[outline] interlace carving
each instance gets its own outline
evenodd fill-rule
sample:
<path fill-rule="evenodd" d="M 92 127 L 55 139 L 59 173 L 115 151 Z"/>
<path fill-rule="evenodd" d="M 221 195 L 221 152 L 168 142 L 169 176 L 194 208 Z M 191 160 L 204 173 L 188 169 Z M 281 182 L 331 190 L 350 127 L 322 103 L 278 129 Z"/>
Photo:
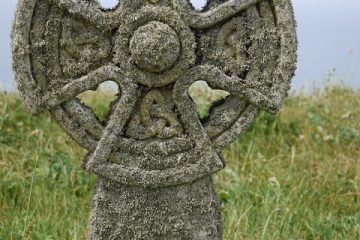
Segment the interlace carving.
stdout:
<path fill-rule="evenodd" d="M 157 155 L 169 157 L 175 152 L 200 152 L 202 156 L 192 165 L 175 162 L 172 167 L 161 172 L 165 180 L 161 185 L 179 184 L 203 177 L 221 169 L 224 165 L 218 154 L 220 149 L 236 138 L 249 124 L 260 110 L 274 112 L 279 109 L 289 87 L 289 82 L 294 70 L 296 40 L 292 26 L 293 21 L 287 12 L 290 8 L 288 0 L 231 0 L 224 3 L 210 0 L 203 12 L 195 11 L 187 0 L 159 1 L 121 1 L 115 9 L 103 11 L 96 1 L 48 0 L 44 1 L 24 0 L 23 5 L 35 10 L 31 17 L 24 8 L 22 17 L 33 23 L 17 32 L 19 40 L 14 46 L 14 54 L 19 63 L 18 74 L 19 87 L 30 110 L 35 113 L 49 109 L 66 131 L 91 153 L 86 164 L 86 169 L 118 181 L 123 172 L 121 166 L 111 164 L 111 168 L 119 168 L 115 174 L 108 174 L 106 162 L 111 155 L 121 157 L 121 152 L 131 154 L 137 149 Z M 119 85 L 121 93 L 106 126 L 100 124 L 92 112 L 82 106 L 75 97 L 86 90 L 96 89 L 99 84 L 109 80 L 114 81 Z M 193 102 L 187 92 L 193 81 L 205 80 L 214 89 L 221 89 L 230 92 L 230 98 L 222 105 L 213 110 L 204 126 L 200 122 Z M 140 170 L 138 180 L 125 182 L 129 184 L 144 184 L 156 187 L 154 179 L 146 178 L 147 172 L 140 169 L 127 169 L 131 172 Z M 188 169 L 182 179 L 175 178 L 173 169 Z M 24 45 L 30 45 L 29 59 L 20 50 Z M 32 33 L 30 40 L 24 37 L 30 29 Z M 33 68 L 21 68 L 27 64 Z M 38 59 L 49 59 L 44 62 Z"/>
<path fill-rule="evenodd" d="M 89 151 L 84 164 L 86 170 L 97 174 L 100 179 L 95 191 L 91 225 L 95 226 L 90 233 L 90 239 L 220 239 L 221 231 L 217 205 L 209 176 L 226 166 L 220 154 L 223 148 L 239 137 L 253 121 L 260 111 L 277 112 L 286 97 L 295 68 L 297 46 L 294 17 L 290 0 L 209 0 L 202 11 L 196 11 L 188 0 L 142 0 L 120 1 L 116 8 L 104 10 L 96 0 L 20 0 L 13 32 L 13 45 L 14 67 L 19 91 L 29 110 L 34 114 L 49 111 L 62 128 L 82 146 Z M 105 81 L 114 81 L 119 87 L 119 94 L 105 123 L 100 122 L 92 110 L 81 103 L 76 96 L 88 90 L 94 90 Z M 224 103 L 214 107 L 206 121 L 200 121 L 195 105 L 188 92 L 191 85 L 197 81 L 206 81 L 211 88 L 227 91 L 229 96 Z"/>
<path fill-rule="evenodd" d="M 127 135 L 134 138 L 139 139 L 159 138 L 164 139 L 173 137 L 178 136 L 182 133 L 182 127 L 176 115 L 173 111 L 175 104 L 172 100 L 169 92 L 163 93 L 169 95 L 165 97 L 161 92 L 157 90 L 153 90 L 145 95 L 141 102 L 140 108 L 139 112 L 134 114 L 133 118 L 130 122 L 127 131 Z"/>
<path fill-rule="evenodd" d="M 81 21 L 74 19 L 69 16 L 65 16 L 62 23 L 63 28 L 60 43 L 62 51 L 60 55 L 62 68 L 64 75 L 68 78 L 80 77 L 82 74 L 86 74 L 90 71 L 95 69 L 106 63 L 106 59 L 110 56 L 111 48 L 110 36 L 105 33 L 101 33 L 94 26 L 89 26 Z"/>

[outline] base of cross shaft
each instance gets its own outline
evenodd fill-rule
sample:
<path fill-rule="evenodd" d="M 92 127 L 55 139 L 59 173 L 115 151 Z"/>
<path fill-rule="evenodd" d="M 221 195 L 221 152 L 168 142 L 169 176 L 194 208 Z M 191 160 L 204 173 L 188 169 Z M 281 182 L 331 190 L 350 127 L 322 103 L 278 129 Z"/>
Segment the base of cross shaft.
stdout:
<path fill-rule="evenodd" d="M 189 184 L 171 187 L 154 189 L 130 186 L 126 186 L 103 178 L 99 178 L 94 190 L 89 226 L 88 239 L 91 240 L 159 240 L 218 240 L 222 239 L 222 220 L 219 207 L 219 202 L 217 197 L 210 177 Z"/>

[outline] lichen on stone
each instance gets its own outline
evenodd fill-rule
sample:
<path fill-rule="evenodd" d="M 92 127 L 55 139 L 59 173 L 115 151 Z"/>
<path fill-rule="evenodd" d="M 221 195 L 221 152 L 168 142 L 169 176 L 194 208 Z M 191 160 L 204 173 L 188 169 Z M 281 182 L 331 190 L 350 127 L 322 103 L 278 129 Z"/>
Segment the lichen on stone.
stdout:
<path fill-rule="evenodd" d="M 195 10 L 188 0 L 143 0 L 121 1 L 115 9 L 102 9 L 97 0 L 19 0 L 12 36 L 13 63 L 19 90 L 25 104 L 33 114 L 49 110 L 53 117 L 69 135 L 89 152 L 84 163 L 84 170 L 98 174 L 98 182 L 95 188 L 89 226 L 89 239 L 153 239 L 220 240 L 222 234 L 218 200 L 212 186 L 211 175 L 224 167 L 225 163 L 221 156 L 221 150 L 242 134 L 262 110 L 272 112 L 278 111 L 287 95 L 295 69 L 297 43 L 294 16 L 290 0 L 209 0 L 202 11 Z M 81 103 L 77 96 L 86 90 L 95 90 L 101 83 L 111 80 L 119 86 L 120 92 L 106 121 L 100 121 L 90 108 Z M 202 121 L 197 114 L 195 104 L 189 95 L 189 88 L 195 81 L 206 81 L 211 88 L 228 91 L 229 95 L 227 99 L 213 107 L 207 119 Z"/>

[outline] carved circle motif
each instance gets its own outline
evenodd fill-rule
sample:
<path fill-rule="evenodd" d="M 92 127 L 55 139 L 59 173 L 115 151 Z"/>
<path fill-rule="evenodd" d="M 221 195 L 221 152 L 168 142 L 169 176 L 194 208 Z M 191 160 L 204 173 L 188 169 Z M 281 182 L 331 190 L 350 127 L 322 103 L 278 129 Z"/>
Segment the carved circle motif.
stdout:
<path fill-rule="evenodd" d="M 238 137 L 255 118 L 260 110 L 277 111 L 286 95 L 295 68 L 296 54 L 296 42 L 295 25 L 290 0 L 230 0 L 226 2 L 210 0 L 204 12 L 193 11 L 187 0 L 159 1 L 122 1 L 118 8 L 108 11 L 102 11 L 96 1 L 46 0 L 22 0 L 19 5 L 13 33 L 13 51 L 15 71 L 20 93 L 29 109 L 35 113 L 48 110 L 69 135 L 90 152 L 86 165 L 86 169 L 123 184 L 153 187 L 170 186 L 191 182 L 220 170 L 224 165 L 219 155 L 220 150 Z M 101 83 L 108 80 L 118 83 L 121 94 L 115 102 L 106 123 L 100 122 L 92 111 L 81 103 L 76 96 L 84 91 L 94 89 Z M 214 108 L 206 122 L 201 124 L 188 93 L 189 86 L 197 80 L 204 80 L 213 88 L 227 91 L 231 94 L 224 104 Z M 162 41 L 157 39 L 161 36 L 167 36 Z"/>
<path fill-rule="evenodd" d="M 145 7 L 139 12 L 130 17 L 127 23 L 119 28 L 115 43 L 115 51 L 114 62 L 119 65 L 123 66 L 127 66 L 132 75 L 133 79 L 139 83 L 149 87 L 161 87 L 172 83 L 178 79 L 195 61 L 195 38 L 193 33 L 188 26 L 186 26 L 177 13 L 171 9 L 162 7 L 153 8 Z M 140 40 L 139 31 L 144 31 L 148 32 L 153 31 L 148 36 L 147 41 L 135 44 Z M 151 44 L 147 47 L 157 47 L 157 49 L 145 49 L 147 44 Z M 162 37 L 159 42 L 152 42 L 158 40 Z M 146 34 L 143 32 L 142 37 Z"/>
<path fill-rule="evenodd" d="M 130 42 L 130 48 L 131 56 L 136 65 L 142 70 L 153 73 L 160 73 L 170 68 L 174 65 L 178 58 L 180 54 L 181 49 L 181 45 L 178 36 L 174 30 L 166 24 L 159 22 L 154 21 L 147 24 L 141 27 L 135 31 L 133 36 Z"/>

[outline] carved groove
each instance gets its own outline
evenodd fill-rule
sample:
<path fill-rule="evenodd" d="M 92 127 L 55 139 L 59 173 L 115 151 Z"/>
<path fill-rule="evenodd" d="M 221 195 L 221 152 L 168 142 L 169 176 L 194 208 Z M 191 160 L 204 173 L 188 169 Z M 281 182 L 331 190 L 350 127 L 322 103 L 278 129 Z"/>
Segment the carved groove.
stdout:
<path fill-rule="evenodd" d="M 195 11 L 188 0 L 135 0 L 123 1 L 114 9 L 104 11 L 96 0 L 20 0 L 13 32 L 13 45 L 14 65 L 20 93 L 29 109 L 34 113 L 49 110 L 52 116 L 69 135 L 89 152 L 83 166 L 87 171 L 98 174 L 99 179 L 94 192 L 88 235 L 89 240 L 121 239 L 178 240 L 220 240 L 222 235 L 219 205 L 209 176 L 226 166 L 220 154 L 222 149 L 242 134 L 261 110 L 276 112 L 286 97 L 295 68 L 296 56 L 296 41 L 295 24 L 290 0 L 209 0 L 203 11 Z M 102 83 L 111 80 L 119 86 L 119 92 L 105 121 L 100 121 L 92 109 L 81 103 L 77 97 L 81 93 L 94 90 Z M 189 95 L 189 88 L 195 81 L 206 81 L 211 88 L 227 91 L 230 95 L 220 103 L 213 107 L 207 119 L 201 122 L 197 113 L 194 102 Z"/>
<path fill-rule="evenodd" d="M 293 18 L 284 10 L 292 8 L 287 0 L 262 1 L 258 0 L 232 0 L 225 2 L 210 0 L 203 12 L 193 11 L 187 0 L 159 1 L 122 1 L 120 5 L 111 11 L 102 11 L 96 1 L 48 0 L 24 0 L 20 7 L 19 16 L 32 24 L 14 27 L 20 32 L 15 34 L 19 40 L 14 45 L 14 57 L 19 60 L 18 69 L 19 89 L 33 113 L 49 110 L 67 132 L 91 153 L 86 165 L 87 169 L 101 175 L 109 159 L 115 163 L 111 171 L 116 175 L 107 177 L 131 185 L 146 185 L 152 187 L 177 185 L 197 179 L 218 170 L 222 165 L 217 152 L 243 132 L 261 108 L 268 111 L 276 111 L 284 99 L 294 67 L 295 55 L 293 50 L 296 43 Z M 218 87 L 231 93 L 228 99 L 218 106 L 214 106 L 208 119 L 201 124 L 193 107 L 193 102 L 186 95 L 174 90 L 174 85 L 182 89 L 187 80 L 183 76 L 189 76 L 194 69 L 201 72 L 202 76 L 223 79 Z M 82 92 L 96 88 L 100 83 L 111 79 L 120 85 L 123 106 L 118 101 L 107 124 L 102 125 L 91 110 L 80 104 L 76 96 Z M 150 170 L 160 170 L 160 175 L 156 179 L 146 178 Z M 178 179 L 175 169 L 188 169 L 187 174 Z M 164 165 L 150 164 L 160 157 L 168 159 Z M 133 156 L 134 165 L 121 161 L 125 157 Z M 29 59 L 21 51 L 30 45 Z M 209 162 L 192 156 L 200 156 L 206 152 Z M 140 28 L 150 39 L 144 40 L 141 32 L 134 34 Z M 31 66 L 32 71 L 29 75 L 22 66 Z M 160 51 L 154 55 L 152 50 L 142 55 L 148 48 Z M 167 35 L 163 42 L 157 38 L 163 34 Z M 34 11 L 33 15 L 27 13 L 30 6 Z M 130 110 L 122 112 L 124 106 L 129 106 Z M 149 27 L 150 22 L 157 23 Z"/>

